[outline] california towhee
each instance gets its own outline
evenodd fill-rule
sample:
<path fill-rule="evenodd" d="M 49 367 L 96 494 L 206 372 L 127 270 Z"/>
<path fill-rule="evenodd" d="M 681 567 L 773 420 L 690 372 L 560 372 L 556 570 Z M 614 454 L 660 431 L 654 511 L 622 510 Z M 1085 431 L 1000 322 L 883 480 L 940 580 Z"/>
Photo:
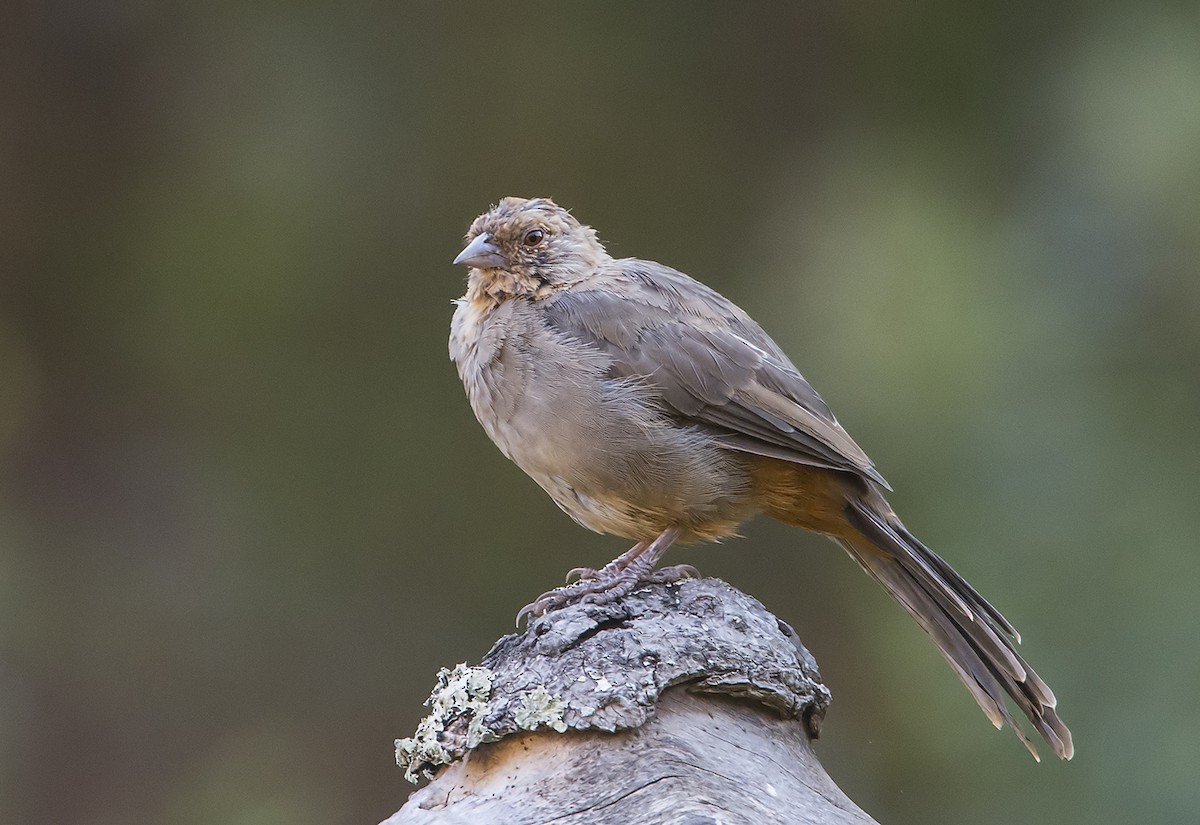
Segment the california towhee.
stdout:
<path fill-rule="evenodd" d="M 739 307 L 689 276 L 655 262 L 610 257 L 594 231 L 549 200 L 508 198 L 473 222 L 456 263 L 470 266 L 467 294 L 458 301 L 451 325 L 450 351 L 478 420 L 501 451 L 536 481 L 564 511 L 590 530 L 637 540 L 635 546 L 600 570 L 578 569 L 580 580 L 541 596 L 519 613 L 536 615 L 579 598 L 607 602 L 628 593 L 640 582 L 672 580 L 693 570 L 684 566 L 654 571 L 661 556 L 676 541 L 721 539 L 757 512 L 833 538 L 912 615 L 931 637 L 995 727 L 1007 721 L 1036 759 L 1035 746 L 1006 706 L 1005 692 L 1061 758 L 1073 756 L 1071 734 L 1056 712 L 1054 694 L 1013 648 L 1019 636 L 1009 622 L 954 570 L 906 529 L 882 495 L 888 484 L 775 342 Z"/>

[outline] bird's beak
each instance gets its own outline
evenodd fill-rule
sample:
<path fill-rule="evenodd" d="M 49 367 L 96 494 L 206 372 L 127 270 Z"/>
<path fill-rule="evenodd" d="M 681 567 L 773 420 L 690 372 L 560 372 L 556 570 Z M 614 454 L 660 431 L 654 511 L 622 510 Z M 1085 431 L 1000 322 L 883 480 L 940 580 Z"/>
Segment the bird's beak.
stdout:
<path fill-rule="evenodd" d="M 485 232 L 475 237 L 458 255 L 453 261 L 454 265 L 463 264 L 478 269 L 493 268 L 503 266 L 506 262 L 499 249 L 491 243 L 489 234 Z"/>

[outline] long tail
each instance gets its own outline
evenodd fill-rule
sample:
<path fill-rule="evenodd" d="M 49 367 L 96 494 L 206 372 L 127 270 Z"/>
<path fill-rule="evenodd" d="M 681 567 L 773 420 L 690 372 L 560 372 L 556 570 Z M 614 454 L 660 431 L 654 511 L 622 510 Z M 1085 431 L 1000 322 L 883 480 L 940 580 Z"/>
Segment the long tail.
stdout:
<path fill-rule="evenodd" d="M 929 635 L 997 729 L 1007 722 L 1035 758 L 1041 760 L 1032 741 L 1007 707 L 1003 694 L 1007 694 L 1061 759 L 1071 759 L 1073 752 L 1071 733 L 1055 711 L 1056 699 L 1049 688 L 1015 650 L 1013 642 L 1021 639 L 1010 623 L 946 562 L 915 538 L 891 512 L 881 512 L 863 499 L 849 502 L 846 513 L 858 536 L 838 538 L 850 555 L 914 617 Z"/>

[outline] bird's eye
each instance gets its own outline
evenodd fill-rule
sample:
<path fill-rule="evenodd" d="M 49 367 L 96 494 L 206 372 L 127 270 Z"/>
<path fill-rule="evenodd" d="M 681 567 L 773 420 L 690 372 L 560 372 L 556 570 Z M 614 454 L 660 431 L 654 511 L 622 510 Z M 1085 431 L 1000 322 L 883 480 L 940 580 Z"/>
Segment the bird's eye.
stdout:
<path fill-rule="evenodd" d="M 544 231 L 540 229 L 532 229 L 525 234 L 523 238 L 523 243 L 527 246 L 535 246 L 542 242 L 545 235 Z"/>

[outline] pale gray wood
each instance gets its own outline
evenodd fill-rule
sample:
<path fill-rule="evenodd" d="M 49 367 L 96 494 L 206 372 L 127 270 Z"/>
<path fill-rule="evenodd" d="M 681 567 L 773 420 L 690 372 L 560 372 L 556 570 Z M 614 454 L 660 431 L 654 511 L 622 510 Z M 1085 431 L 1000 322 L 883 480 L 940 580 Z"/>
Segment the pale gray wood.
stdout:
<path fill-rule="evenodd" d="M 462 823 L 561 823 L 565 825 L 808 823 L 815 825 L 871 825 L 872 820 L 843 795 L 822 768 L 810 747 L 830 698 L 812 658 L 791 629 L 753 599 L 718 580 L 702 579 L 642 588 L 610 606 L 576 605 L 538 618 L 522 634 L 503 637 L 482 660 L 491 687 L 473 670 L 474 687 L 464 690 L 466 670 L 443 678 L 432 716 L 433 744 L 406 758 L 412 771 L 439 772 L 427 786 L 415 792 L 386 825 L 458 825 Z M 478 745 L 480 737 L 500 740 Z"/>

